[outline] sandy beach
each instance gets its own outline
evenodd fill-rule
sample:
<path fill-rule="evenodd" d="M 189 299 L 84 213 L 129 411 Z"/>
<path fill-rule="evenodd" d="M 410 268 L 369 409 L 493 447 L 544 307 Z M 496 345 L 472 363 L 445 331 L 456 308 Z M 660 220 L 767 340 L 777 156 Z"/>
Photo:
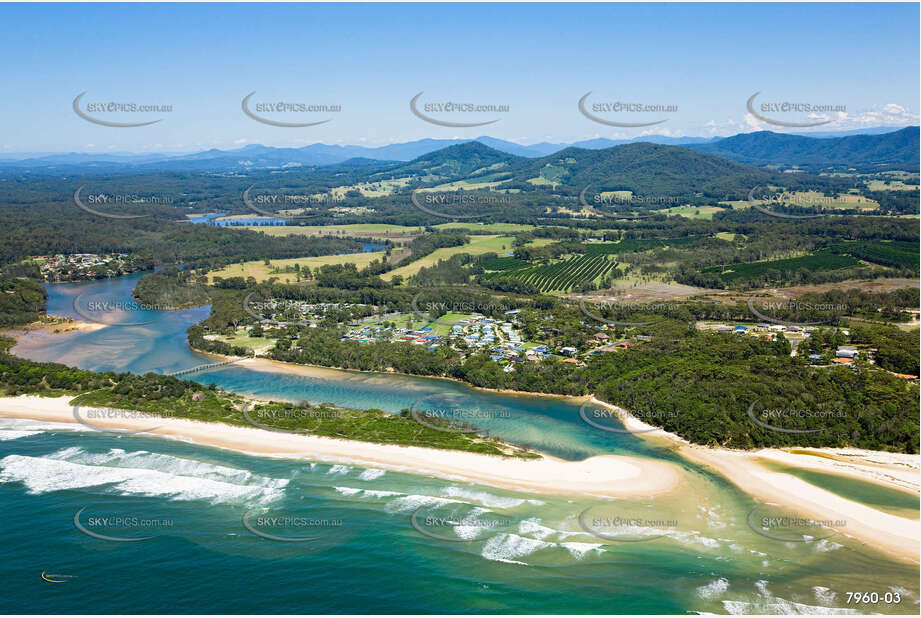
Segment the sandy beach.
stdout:
<path fill-rule="evenodd" d="M 343 374 L 350 374 L 362 376 L 374 376 L 397 375 L 428 380 L 444 380 L 460 384 L 473 390 L 531 397 L 540 397 L 581 402 L 586 398 L 549 393 L 543 393 L 505 389 L 494 389 L 477 386 L 456 378 L 444 376 L 427 376 L 391 371 L 368 371 L 355 369 L 326 367 L 279 361 L 263 357 L 247 357 L 237 362 L 238 365 L 245 366 L 249 369 L 257 371 L 322 378 L 341 378 Z M 239 358 L 210 353 L 196 349 L 197 352 L 225 360 Z"/>
<path fill-rule="evenodd" d="M 47 335 L 58 334 L 62 334 L 74 332 L 90 332 L 100 330 L 110 325 L 104 323 L 80 321 L 67 318 L 56 318 L 48 321 L 34 322 L 26 325 L 8 329 L 3 329 L 1 332 L 6 335 L 18 339 L 26 336 L 30 333 L 39 333 Z"/>
<path fill-rule="evenodd" d="M 917 493 L 921 479 L 921 455 L 914 455 L 850 449 L 764 449 L 749 451 L 710 448 L 692 444 L 677 435 L 652 427 L 622 409 L 593 399 L 594 403 L 616 410 L 628 429 L 645 432 L 638 435 L 648 439 L 666 441 L 676 446 L 680 454 L 690 460 L 713 469 L 747 493 L 762 501 L 781 505 L 818 520 L 844 520 L 847 524 L 837 531 L 899 559 L 916 564 L 921 563 L 921 522 L 883 512 L 808 483 L 792 475 L 772 471 L 758 462 L 765 459 L 793 466 L 846 475 L 861 480 Z"/>
<path fill-rule="evenodd" d="M 124 430 L 144 430 L 144 435 L 158 436 L 257 455 L 372 466 L 392 470 L 507 489 L 558 495 L 571 495 L 616 498 L 649 496 L 668 492 L 679 487 L 682 473 L 679 467 L 669 463 L 639 458 L 608 455 L 572 462 L 546 456 L 538 460 L 515 459 L 449 450 L 379 444 L 314 436 L 279 433 L 254 428 L 173 418 L 151 419 L 122 418 L 93 419 L 95 425 Z M 34 396 L 0 397 L 0 416 L 66 423 L 77 423 L 68 397 L 48 398 Z"/>

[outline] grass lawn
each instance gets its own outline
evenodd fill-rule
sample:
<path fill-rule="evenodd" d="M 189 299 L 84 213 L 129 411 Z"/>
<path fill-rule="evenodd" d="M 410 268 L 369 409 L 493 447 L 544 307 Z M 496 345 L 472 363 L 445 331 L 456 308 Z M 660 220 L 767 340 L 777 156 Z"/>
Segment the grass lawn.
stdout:
<path fill-rule="evenodd" d="M 231 345 L 241 346 L 260 353 L 274 346 L 277 340 L 273 338 L 263 337 L 251 337 L 248 333 L 250 327 L 238 327 L 234 336 L 217 335 L 210 336 L 207 338 L 225 342 Z"/>
<path fill-rule="evenodd" d="M 713 215 L 726 209 L 714 206 L 681 206 L 667 209 L 660 211 L 673 215 L 677 215 L 693 219 L 699 219 L 712 220 Z"/>
<path fill-rule="evenodd" d="M 872 180 L 867 183 L 870 190 L 875 191 L 884 191 L 888 190 L 903 191 L 917 191 L 919 186 L 907 184 L 899 180 L 888 181 L 876 180 Z"/>
<path fill-rule="evenodd" d="M 476 255 L 492 252 L 502 254 L 513 250 L 514 237 L 506 236 L 482 235 L 484 236 L 471 236 L 471 242 L 462 246 L 441 248 L 428 255 L 405 266 L 396 269 L 382 276 L 389 279 L 396 275 L 401 275 L 405 279 L 419 272 L 422 267 L 431 267 L 440 260 L 447 259 L 454 255 L 464 253 Z"/>
<path fill-rule="evenodd" d="M 479 224 L 471 222 L 456 222 L 454 223 L 445 223 L 434 226 L 437 229 L 464 229 L 486 231 L 498 233 L 511 233 L 529 231 L 535 228 L 533 225 L 525 224 L 499 223 Z"/>
<path fill-rule="evenodd" d="M 338 236 L 367 236 L 372 237 L 377 236 L 386 237 L 386 235 L 417 235 L 424 232 L 424 228 L 389 224 L 350 224 L 348 225 L 304 226 L 257 226 L 247 228 L 259 231 L 271 236 L 285 236 L 297 234 L 309 236 Z"/>
<path fill-rule="evenodd" d="M 814 191 L 804 191 L 802 192 L 784 192 L 784 198 L 791 204 L 803 207 L 814 206 L 829 210 L 858 208 L 865 210 L 873 210 L 878 209 L 879 205 L 876 201 L 854 194 L 840 194 L 836 199 Z M 752 204 L 746 200 L 740 201 L 728 201 L 719 203 L 739 209 L 749 208 Z M 765 207 L 769 208 L 775 204 L 767 204 Z M 760 205 L 766 203 L 759 200 Z"/>
<path fill-rule="evenodd" d="M 373 260 L 382 258 L 385 254 L 384 252 L 363 253 L 284 259 L 270 260 L 271 266 L 266 266 L 263 260 L 245 262 L 241 264 L 233 264 L 208 274 L 209 282 L 213 282 L 215 276 L 225 278 L 239 276 L 246 278 L 251 276 L 261 283 L 271 277 L 277 277 L 279 282 L 288 283 L 295 283 L 297 280 L 295 272 L 276 274 L 270 272 L 275 268 L 282 269 L 286 266 L 300 265 L 302 269 L 306 267 L 313 269 L 325 264 L 338 264 L 353 263 L 360 269 L 370 264 Z"/>
<path fill-rule="evenodd" d="M 449 191 L 455 191 L 459 189 L 470 190 L 476 190 L 491 189 L 500 185 L 507 181 L 507 179 L 496 180 L 476 182 L 466 180 L 462 180 L 446 183 L 429 188 L 422 189 L 420 192 Z"/>

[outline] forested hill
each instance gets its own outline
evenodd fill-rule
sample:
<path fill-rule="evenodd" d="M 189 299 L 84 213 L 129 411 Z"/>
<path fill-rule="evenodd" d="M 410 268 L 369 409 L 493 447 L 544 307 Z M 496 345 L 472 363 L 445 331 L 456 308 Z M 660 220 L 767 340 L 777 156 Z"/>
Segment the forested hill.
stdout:
<path fill-rule="evenodd" d="M 820 138 L 763 131 L 733 136 L 710 143 L 686 145 L 686 148 L 723 157 L 745 163 L 759 165 L 852 166 L 870 166 L 877 169 L 883 166 L 916 172 L 919 168 L 919 127 L 915 126 L 888 133 L 873 135 L 857 135 L 834 138 Z"/>
<path fill-rule="evenodd" d="M 182 223 L 159 217 L 125 220 L 98 217 L 82 211 L 72 203 L 49 201 L 26 204 L 0 203 L 0 229 L 16 231 L 6 236 L 0 246 L 0 265 L 14 263 L 30 256 L 64 253 L 128 253 L 148 257 L 157 264 L 180 263 L 191 265 L 219 265 L 237 261 L 270 258 L 287 258 L 361 252 L 364 244 L 359 240 L 343 238 L 314 238 L 302 236 L 272 237 L 257 231 Z"/>

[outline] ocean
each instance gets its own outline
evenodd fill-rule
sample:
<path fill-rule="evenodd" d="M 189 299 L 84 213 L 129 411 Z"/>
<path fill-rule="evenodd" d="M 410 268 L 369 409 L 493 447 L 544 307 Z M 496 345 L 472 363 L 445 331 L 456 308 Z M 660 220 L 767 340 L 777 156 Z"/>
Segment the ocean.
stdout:
<path fill-rule="evenodd" d="M 398 411 L 426 397 L 446 395 L 495 412 L 487 426 L 492 434 L 571 460 L 607 453 L 667 459 L 681 466 L 687 478 L 680 489 L 662 496 L 628 500 L 577 499 L 511 491 L 362 466 L 259 457 L 160 438 L 108 434 L 77 425 L 0 418 L 0 498 L 9 527 L 0 554 L 4 572 L 3 610 L 8 613 L 727 613 L 918 613 L 918 567 L 898 563 L 842 534 L 806 542 L 781 541 L 758 534 L 749 523 L 756 501 L 726 481 L 642 436 L 597 430 L 584 422 L 572 400 L 490 393 L 445 380 L 347 372 L 311 377 L 264 373 L 233 366 L 196 375 L 194 379 L 250 395 Z M 171 371 L 210 362 L 187 348 L 184 329 L 207 316 L 207 307 L 179 312 L 153 312 L 141 324 L 109 327 L 93 332 L 27 336 L 15 354 L 98 370 Z M 74 316 L 74 298 L 128 298 L 136 275 L 115 280 L 49 286 L 49 313 Z M 878 592 L 880 603 L 849 606 L 846 592 Z M 626 523 L 615 538 L 600 533 L 598 526 L 614 517 Z M 107 322 L 138 323 L 137 316 L 106 316 Z"/>

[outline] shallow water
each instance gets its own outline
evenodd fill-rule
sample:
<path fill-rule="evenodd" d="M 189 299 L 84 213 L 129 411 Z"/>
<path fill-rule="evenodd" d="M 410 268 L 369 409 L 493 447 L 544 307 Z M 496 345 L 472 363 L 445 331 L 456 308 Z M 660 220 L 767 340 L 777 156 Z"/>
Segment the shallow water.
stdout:
<path fill-rule="evenodd" d="M 780 541 L 758 534 L 747 521 L 756 502 L 722 479 L 678 458 L 670 450 L 636 436 L 593 429 L 579 418 L 577 405 L 568 400 L 482 392 L 448 380 L 331 371 L 320 378 L 264 373 L 230 366 L 194 377 L 242 393 L 396 412 L 428 396 L 448 396 L 496 413 L 481 423 L 495 435 L 573 460 L 604 453 L 666 458 L 684 467 L 686 480 L 677 492 L 654 498 L 606 501 L 535 495 L 360 467 L 256 457 L 162 439 L 116 436 L 67 425 L 0 419 L 0 499 L 11 522 L 1 556 L 10 587 L 3 605 L 7 612 L 442 613 L 827 613 L 838 610 L 866 613 L 918 613 L 918 567 L 898 564 L 840 534 L 809 542 Z M 95 369 L 142 372 L 193 367 L 211 360 L 188 350 L 184 329 L 207 316 L 207 307 L 181 312 L 157 312 L 147 324 L 52 336 L 30 335 L 15 353 Z M 50 286 L 49 313 L 74 316 L 73 299 L 82 294 L 121 298 L 129 294 L 137 276 L 111 281 Z M 900 604 L 846 605 L 847 591 L 900 594 Z M 152 537 L 142 541 L 104 540 L 79 531 L 73 518 L 84 507 L 77 520 L 88 531 L 119 538 Z M 244 513 L 257 531 L 292 540 L 266 539 L 243 526 Z M 61 584 L 42 582 L 41 571 L 66 576 Z"/>
<path fill-rule="evenodd" d="M 795 476 L 807 482 L 851 500 L 857 501 L 894 515 L 919 520 L 919 499 L 916 494 L 860 480 L 844 475 L 799 468 L 764 459 L 761 464 L 772 470 Z"/>

